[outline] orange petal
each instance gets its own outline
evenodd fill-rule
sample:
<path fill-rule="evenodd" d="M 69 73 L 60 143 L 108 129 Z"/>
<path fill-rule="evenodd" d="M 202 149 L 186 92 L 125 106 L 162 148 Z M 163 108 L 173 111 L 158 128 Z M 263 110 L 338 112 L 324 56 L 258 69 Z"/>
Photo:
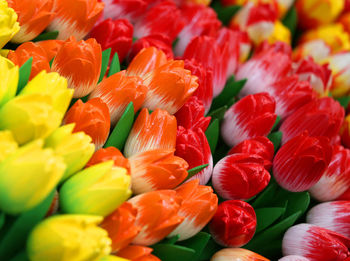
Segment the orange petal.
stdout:
<path fill-rule="evenodd" d="M 212 257 L 211 261 L 222 261 L 231 260 L 250 261 L 268 261 L 270 260 L 258 254 L 246 249 L 238 248 L 227 248 L 219 251 Z"/>
<path fill-rule="evenodd" d="M 63 45 L 64 41 L 60 40 L 46 40 L 38 42 L 36 44 L 42 47 L 46 52 L 48 60 L 51 61 L 57 54 L 62 45 Z"/>
<path fill-rule="evenodd" d="M 154 249 L 142 246 L 133 245 L 129 245 L 129 246 L 123 249 L 118 252 L 118 256 L 121 257 L 128 259 L 131 261 L 162 261 L 153 255 L 151 255 L 152 250 Z"/>

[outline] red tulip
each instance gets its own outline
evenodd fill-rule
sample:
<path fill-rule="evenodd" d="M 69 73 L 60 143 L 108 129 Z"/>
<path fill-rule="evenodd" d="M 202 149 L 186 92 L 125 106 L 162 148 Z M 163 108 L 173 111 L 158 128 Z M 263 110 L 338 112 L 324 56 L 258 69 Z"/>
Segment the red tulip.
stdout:
<path fill-rule="evenodd" d="M 273 163 L 273 173 L 275 178 L 279 185 L 288 190 L 294 192 L 298 192 L 307 190 L 317 183 L 321 179 L 322 175 L 331 161 L 332 153 L 332 147 L 330 146 L 328 138 L 324 137 L 310 137 L 307 132 L 305 132 L 291 139 L 280 148 L 275 156 Z"/>
<path fill-rule="evenodd" d="M 238 247 L 242 246 L 246 244 L 250 241 L 254 234 L 256 229 L 257 220 L 256 219 L 256 215 L 253 208 L 247 203 L 243 201 L 237 200 L 229 200 L 219 204 L 217 211 L 213 217 L 209 225 L 210 232 L 217 243 L 223 246 L 228 247 Z"/>
<path fill-rule="evenodd" d="M 105 6 L 104 10 L 103 15 L 104 18 L 121 19 L 126 19 L 132 22 L 135 22 L 139 17 L 143 15 L 146 10 L 149 3 L 149 0 L 102 0 L 103 3 L 104 1 Z"/>
<path fill-rule="evenodd" d="M 340 131 L 341 136 L 341 140 L 344 146 L 348 148 L 350 148 L 350 115 L 347 115 L 346 118 L 345 118 Z"/>
<path fill-rule="evenodd" d="M 265 40 L 255 48 L 254 53 L 254 55 L 256 55 L 263 52 L 273 51 L 274 52 L 280 52 L 290 56 L 292 55 L 292 49 L 290 45 L 284 42 L 278 41 L 277 41 L 272 44 Z"/>

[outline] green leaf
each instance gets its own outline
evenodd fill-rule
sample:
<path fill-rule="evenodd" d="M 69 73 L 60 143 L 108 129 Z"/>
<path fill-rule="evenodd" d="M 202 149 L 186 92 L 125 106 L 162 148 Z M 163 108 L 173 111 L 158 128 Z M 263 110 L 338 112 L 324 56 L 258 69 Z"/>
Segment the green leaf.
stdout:
<path fill-rule="evenodd" d="M 282 22 L 290 31 L 291 33 L 292 38 L 295 34 L 297 26 L 297 22 L 298 20 L 296 8 L 293 6 L 286 15 L 283 19 Z"/>
<path fill-rule="evenodd" d="M 225 7 L 219 2 L 221 1 L 213 1 L 212 7 L 216 12 L 217 14 L 219 19 L 226 25 L 230 22 L 231 18 L 238 12 L 241 7 L 242 6 L 237 5 L 233 5 Z"/>
<path fill-rule="evenodd" d="M 120 65 L 119 58 L 117 53 L 116 51 L 110 64 L 110 66 L 108 76 L 109 77 L 116 73 L 120 72 Z"/>
<path fill-rule="evenodd" d="M 281 120 L 281 117 L 279 116 L 277 116 L 274 124 L 271 130 L 271 132 L 275 131 L 277 128 Z"/>
<path fill-rule="evenodd" d="M 277 192 L 277 191 L 279 188 L 277 184 L 277 183 L 272 180 L 271 179 L 270 183 L 266 189 L 258 195 L 255 201 L 251 204 L 255 209 L 258 208 L 267 207 L 271 206 L 271 202 L 274 202 L 275 200 L 275 195 Z"/>
<path fill-rule="evenodd" d="M 336 100 L 340 103 L 343 108 L 344 106 L 345 111 L 347 109 L 350 101 L 350 96 L 343 96 L 345 97 L 336 98 Z"/>
<path fill-rule="evenodd" d="M 224 106 L 219 108 L 209 113 L 208 116 L 209 116 L 213 119 L 211 120 L 214 121 L 214 119 L 218 119 L 219 121 L 223 118 L 228 107 L 226 105 Z"/>
<path fill-rule="evenodd" d="M 288 204 L 284 216 L 289 216 L 297 212 L 300 212 L 302 216 L 305 213 L 309 206 L 310 202 L 310 194 L 307 192 L 300 192 L 294 193 L 296 192 L 290 192 L 281 188 L 278 192 L 275 197 L 277 200 L 277 202 L 281 202 L 281 200 L 288 200 Z"/>
<path fill-rule="evenodd" d="M 31 56 L 19 69 L 19 79 L 17 91 L 17 94 L 24 88 L 28 81 L 31 73 L 33 59 Z"/>
<path fill-rule="evenodd" d="M 194 236 L 186 240 L 178 242 L 179 245 L 184 246 L 188 248 L 192 249 L 195 251 L 195 255 L 192 257 L 192 261 L 198 261 L 204 249 L 207 245 L 211 237 L 212 236 L 208 233 L 204 232 L 199 232 Z"/>
<path fill-rule="evenodd" d="M 0 231 L 1 229 L 4 225 L 5 224 L 6 216 L 4 212 L 1 212 L 0 215 Z"/>
<path fill-rule="evenodd" d="M 163 239 L 161 243 L 164 244 L 172 244 L 172 245 L 176 243 L 178 240 L 179 239 L 179 235 L 176 235 L 169 238 L 165 238 L 164 241 Z"/>
<path fill-rule="evenodd" d="M 272 143 L 273 143 L 275 152 L 277 151 L 280 146 L 282 137 L 282 132 L 280 131 L 276 131 L 278 132 L 273 132 L 268 135 L 268 137 Z"/>
<path fill-rule="evenodd" d="M 255 209 L 255 211 L 257 219 L 257 226 L 256 233 L 258 233 L 263 230 L 270 226 L 272 224 L 284 213 L 286 209 L 284 208 L 258 208 L 260 209 Z"/>
<path fill-rule="evenodd" d="M 49 31 L 51 32 L 46 32 L 41 34 L 34 39 L 32 41 L 36 42 L 46 40 L 54 40 L 58 37 L 59 33 L 59 31 Z"/>
<path fill-rule="evenodd" d="M 155 250 L 151 253 L 156 256 L 163 261 L 180 261 L 178 260 L 185 261 L 192 261 L 192 257 L 194 256 L 195 252 L 195 250 L 181 246 L 168 244 L 156 244 L 151 247 Z"/>
<path fill-rule="evenodd" d="M 111 48 L 107 49 L 102 52 L 102 59 L 100 75 L 98 82 L 101 82 L 103 78 L 104 77 L 108 67 L 110 57 L 111 53 Z"/>
<path fill-rule="evenodd" d="M 218 119 L 214 119 L 205 132 L 205 134 L 207 138 L 212 154 L 215 152 L 219 136 L 219 121 Z"/>
<path fill-rule="evenodd" d="M 134 109 L 133 104 L 134 103 L 130 102 L 123 114 L 114 128 L 107 141 L 104 146 L 105 148 L 108 147 L 112 146 L 117 148 L 121 151 L 125 143 L 133 124 L 134 118 Z"/>
<path fill-rule="evenodd" d="M 209 164 L 203 164 L 205 165 L 201 165 L 193 168 L 187 171 L 188 173 L 188 177 L 185 179 L 187 180 L 193 176 L 198 173 L 202 170 L 206 168 Z"/>
<path fill-rule="evenodd" d="M 206 246 L 203 250 L 199 258 L 199 260 L 203 261 L 207 261 L 210 260 L 215 253 L 223 248 L 219 245 L 211 238 L 210 238 Z"/>
<path fill-rule="evenodd" d="M 26 241 L 29 234 L 36 224 L 38 224 L 45 216 L 51 204 L 55 194 L 55 191 L 52 191 L 48 197 L 45 200 L 35 207 L 27 212 L 23 213 L 17 217 L 3 238 L 0 243 L 0 260 L 9 260 L 22 249 L 25 247 Z"/>
<path fill-rule="evenodd" d="M 29 257 L 28 259 L 27 254 L 25 250 L 23 251 L 18 254 L 13 258 L 9 261 L 29 261 Z"/>

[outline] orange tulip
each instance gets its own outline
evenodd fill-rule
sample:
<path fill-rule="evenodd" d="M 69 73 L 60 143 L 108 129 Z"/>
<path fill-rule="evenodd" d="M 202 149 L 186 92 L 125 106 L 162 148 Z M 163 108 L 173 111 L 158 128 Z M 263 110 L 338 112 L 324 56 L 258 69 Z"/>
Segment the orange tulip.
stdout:
<path fill-rule="evenodd" d="M 106 104 L 99 98 L 95 98 L 88 101 L 89 102 L 84 103 L 79 99 L 68 111 L 66 115 L 64 120 L 65 124 L 75 123 L 75 127 L 73 132 L 77 132 L 82 131 L 91 137 L 93 142 L 97 149 L 101 148 L 107 140 L 110 128 L 110 118 L 108 108 Z"/>
<path fill-rule="evenodd" d="M 145 151 L 159 149 L 166 149 L 171 150 L 175 149 L 177 128 L 176 118 L 168 113 L 166 110 L 156 109 L 150 116 L 147 109 L 143 109 L 140 113 L 134 124 L 132 129 L 126 142 L 124 150 L 124 155 L 128 157 Z"/>
<path fill-rule="evenodd" d="M 176 189 L 177 195 L 181 196 L 183 200 L 179 213 L 179 215 L 185 217 L 184 221 L 169 235 L 169 237 L 179 235 L 179 240 L 184 240 L 189 238 L 193 236 L 199 232 L 211 219 L 216 212 L 218 204 L 218 198 L 211 187 L 207 186 L 199 185 L 199 180 L 193 180 L 189 182 L 182 185 Z"/>
<path fill-rule="evenodd" d="M 85 41 L 81 41 L 77 42 L 75 38 L 72 37 L 64 43 L 58 52 L 52 64 L 52 70 L 67 78 L 69 88 L 75 89 L 73 97 L 77 98 L 86 96 L 93 91 L 97 84 L 100 75 L 102 56 L 101 46 L 92 38 Z"/>
<path fill-rule="evenodd" d="M 125 258 L 131 261 L 161 261 L 160 259 L 150 253 L 154 250 L 151 248 L 145 247 L 143 246 L 131 245 L 127 247 L 118 252 L 118 256 L 121 257 Z"/>
<path fill-rule="evenodd" d="M 145 99 L 147 91 L 147 86 L 143 85 L 143 81 L 140 77 L 136 76 L 126 76 L 125 70 L 120 72 L 109 77 L 104 79 L 89 96 L 91 98 L 99 97 L 106 103 L 109 108 L 110 113 L 111 117 L 111 122 L 113 126 L 119 120 L 129 103 L 133 101 L 134 111 L 136 112 L 138 111 Z"/>
<path fill-rule="evenodd" d="M 159 149 L 157 150 L 144 151 L 129 158 L 131 170 L 132 184 L 132 189 L 133 193 L 138 194 L 161 189 L 172 189 L 179 185 L 187 176 L 188 163 L 183 159 L 174 155 L 174 150 Z"/>
<path fill-rule="evenodd" d="M 10 40 L 16 43 L 20 43 L 29 41 L 33 39 L 46 29 L 52 20 L 54 16 L 53 7 L 54 9 L 54 0 L 7 0 L 9 7 L 14 9 L 18 16 L 18 21 L 20 25 L 20 29 L 18 33 Z"/>
<path fill-rule="evenodd" d="M 219 251 L 212 257 L 211 261 L 222 261 L 231 260 L 250 261 L 268 261 L 270 260 L 258 254 L 246 249 L 240 248 L 226 248 Z"/>
<path fill-rule="evenodd" d="M 167 58 L 163 51 L 157 49 L 157 48 L 153 47 L 149 47 L 142 50 L 135 56 L 129 65 L 127 69 L 127 75 L 144 77 L 146 74 L 163 65 L 167 63 Z"/>
<path fill-rule="evenodd" d="M 137 209 L 138 213 L 136 219 L 136 225 L 141 227 L 141 231 L 134 239 L 131 243 L 145 246 L 155 244 L 164 238 L 176 228 L 184 219 L 183 217 L 178 214 L 183 199 L 173 190 L 158 190 L 141 194 L 132 198 L 128 201 Z"/>
<path fill-rule="evenodd" d="M 60 40 L 43 40 L 45 41 L 36 42 L 36 44 L 42 47 L 46 52 L 48 60 L 51 61 L 57 54 L 62 45 L 63 45 L 64 41 Z"/>
<path fill-rule="evenodd" d="M 22 66 L 29 58 L 33 57 L 32 68 L 30 76 L 30 80 L 31 79 L 44 69 L 47 72 L 51 72 L 48 58 L 45 49 L 38 45 L 38 44 L 31 42 L 27 42 L 22 44 L 14 51 L 10 51 L 8 55 L 8 59 L 12 61 L 15 65 Z"/>
<path fill-rule="evenodd" d="M 104 219 L 100 226 L 106 230 L 108 234 L 112 241 L 112 253 L 118 252 L 119 250 L 124 248 L 131 243 L 131 242 L 136 236 L 140 232 L 140 227 L 136 226 L 135 223 L 137 211 L 130 203 L 126 202 L 121 205 L 121 206 L 108 216 L 104 218 Z"/>
<path fill-rule="evenodd" d="M 101 15 L 104 8 L 104 4 L 97 0 L 55 0 L 56 7 L 55 11 L 55 15 L 53 20 L 49 26 L 49 31 L 59 31 L 58 39 L 65 40 L 72 36 L 76 37 L 79 40 L 83 39 L 93 27 Z"/>

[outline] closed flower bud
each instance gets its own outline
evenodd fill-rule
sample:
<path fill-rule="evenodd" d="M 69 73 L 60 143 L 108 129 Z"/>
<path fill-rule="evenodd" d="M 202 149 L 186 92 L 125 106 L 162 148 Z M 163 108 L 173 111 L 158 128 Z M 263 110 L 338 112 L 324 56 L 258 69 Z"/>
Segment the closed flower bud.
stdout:
<path fill-rule="evenodd" d="M 64 43 L 64 41 L 62 40 L 43 40 L 45 41 L 36 42 L 37 45 L 43 48 L 47 55 L 47 60 L 50 61 L 56 56 L 59 50 L 62 46 Z"/>
<path fill-rule="evenodd" d="M 43 140 L 37 140 L 22 147 L 8 157 L 0 163 L 0 209 L 7 213 L 14 214 L 18 214 L 22 212 L 27 211 L 34 207 L 47 197 L 48 195 L 54 188 L 62 177 L 66 167 L 62 158 L 62 157 L 55 155 L 52 149 L 43 149 Z"/>
<path fill-rule="evenodd" d="M 118 167 L 113 167 L 113 161 L 107 161 L 85 169 L 74 175 L 64 183 L 59 192 L 60 194 L 60 205 L 63 212 L 73 214 L 90 214 L 106 216 L 113 212 L 117 208 L 126 200 L 130 197 L 131 193 L 130 186 L 130 177 L 127 173 L 126 169 Z"/>
<path fill-rule="evenodd" d="M 316 40 L 311 40 L 301 44 L 297 45 L 293 52 L 293 59 L 297 61 L 302 59 L 308 56 L 311 56 L 317 63 L 321 62 L 330 55 L 332 51 L 331 48 L 324 40 L 320 39 L 314 39 Z"/>
<path fill-rule="evenodd" d="M 112 127 L 116 124 L 123 114 L 129 103 L 133 101 L 134 111 L 136 112 L 139 110 L 145 99 L 148 88 L 143 84 L 143 80 L 137 76 L 126 76 L 125 71 L 121 71 L 121 72 L 114 74 L 111 76 L 102 80 L 93 91 L 88 98 L 99 98 L 103 100 L 107 105 L 109 109 L 111 120 Z"/>
<path fill-rule="evenodd" d="M 208 166 L 190 178 L 189 180 L 198 179 L 201 185 L 207 184 L 211 177 L 213 169 L 213 160 L 212 155 L 208 141 L 205 135 L 203 130 L 199 128 L 195 130 L 190 129 L 186 129 L 180 126 L 178 128 L 176 142 L 176 148 L 175 155 L 176 155 L 184 159 L 189 165 L 189 169 L 195 168 L 195 167 L 203 165 L 208 164 Z"/>
<path fill-rule="evenodd" d="M 327 229 L 322 228 L 314 225 L 302 223 L 294 226 L 288 229 L 283 238 L 282 246 L 282 250 L 284 255 L 299 255 L 305 257 L 310 261 L 331 260 L 344 260 L 350 256 L 350 253 L 348 249 L 350 239 L 346 238 L 341 235 Z"/>
<path fill-rule="evenodd" d="M 225 248 L 215 253 L 211 259 L 211 261 L 253 261 L 251 260 L 258 261 L 268 261 L 270 260 L 258 254 L 246 249 L 240 248 Z"/>
<path fill-rule="evenodd" d="M 45 142 L 45 146 L 53 149 L 57 155 L 62 156 L 67 167 L 65 173 L 61 179 L 64 180 L 71 176 L 75 173 L 82 169 L 86 164 L 94 153 L 95 147 L 92 143 L 92 139 L 87 135 L 83 132 L 72 133 L 74 128 L 74 124 L 68 124 L 70 125 L 65 125 L 57 129 L 47 138 Z"/>
<path fill-rule="evenodd" d="M 7 130 L 3 130 L 5 131 L 0 131 L 0 162 L 1 162 L 6 159 L 9 155 L 13 154 L 18 148 L 18 145 L 13 136 L 11 132 Z"/>
<path fill-rule="evenodd" d="M 332 154 L 332 147 L 330 146 L 328 138 L 324 137 L 310 137 L 307 132 L 305 132 L 291 139 L 280 148 L 275 156 L 273 163 L 273 173 L 276 180 L 280 186 L 287 190 L 294 192 L 301 192 L 309 189 L 319 181 L 331 160 Z"/>
<path fill-rule="evenodd" d="M 62 40 L 66 40 L 70 37 L 73 36 L 79 40 L 83 39 L 93 27 L 103 12 L 104 4 L 97 0 L 81 0 L 77 1 L 63 0 L 55 0 L 55 15 L 53 20 L 49 26 L 49 31 L 59 31 L 58 39 Z"/>
<path fill-rule="evenodd" d="M 327 202 L 319 204 L 313 207 L 307 214 L 307 222 L 314 225 L 328 229 L 337 233 L 341 234 L 346 237 L 350 237 L 350 201 L 334 201 L 332 202 Z"/>
<path fill-rule="evenodd" d="M 132 242 L 134 244 L 143 245 L 145 246 L 155 244 L 164 238 L 174 230 L 185 218 L 181 216 L 178 213 L 181 207 L 182 199 L 174 190 L 159 190 L 146 193 L 133 197 L 128 201 L 137 209 L 136 226 L 141 227 L 141 231 Z"/>
<path fill-rule="evenodd" d="M 247 203 L 243 201 L 237 200 L 229 200 L 219 204 L 218 208 L 209 225 L 210 232 L 214 240 L 219 244 L 226 247 L 240 247 L 248 243 L 254 235 L 256 228 L 257 221 L 255 212 L 252 206 Z"/>
<path fill-rule="evenodd" d="M 130 245 L 125 248 L 121 250 L 118 252 L 118 256 L 120 256 L 124 258 L 126 258 L 130 261 L 161 261 L 160 259 L 150 253 L 154 250 L 151 248 L 142 246 L 134 245 Z"/>
<path fill-rule="evenodd" d="M 131 130 L 125 145 L 124 152 L 125 156 L 128 157 L 146 151 L 158 149 L 163 149 L 170 150 L 175 149 L 176 141 L 176 132 L 177 126 L 175 117 L 171 115 L 165 110 L 157 109 L 149 115 L 148 109 L 143 109 L 134 123 L 133 127 Z"/>
<path fill-rule="evenodd" d="M 110 117 L 108 107 L 100 98 L 94 98 L 85 103 L 80 100 L 77 101 L 67 112 L 64 120 L 65 124 L 75 123 L 74 132 L 82 131 L 91 137 L 94 144 L 97 149 L 101 148 L 107 140 L 110 129 Z"/>
<path fill-rule="evenodd" d="M 122 155 L 122 154 L 117 148 L 113 147 L 107 147 L 106 149 L 102 148 L 96 151 L 86 165 L 86 167 L 89 167 L 96 164 L 107 161 L 112 160 L 114 161 L 114 166 L 119 167 L 121 167 L 127 169 L 127 170 L 130 175 L 130 167 L 129 160 Z"/>
<path fill-rule="evenodd" d="M 309 259 L 298 255 L 287 255 L 289 256 L 284 256 L 284 257 L 278 260 L 279 261 L 309 261 Z"/>
<path fill-rule="evenodd" d="M 16 66 L 9 60 L 1 56 L 0 59 L 0 76 L 1 80 L 0 91 L 0 106 L 4 105 L 7 102 L 13 98 L 16 94 L 19 77 L 19 70 L 18 66 Z"/>
<path fill-rule="evenodd" d="M 12 42 L 19 43 L 26 42 L 31 40 L 38 36 L 49 25 L 52 20 L 54 16 L 54 0 L 8 0 L 9 7 L 13 8 L 16 12 L 18 16 L 18 20 L 20 27 L 19 32 L 13 37 Z"/>
<path fill-rule="evenodd" d="M 323 174 L 321 178 L 310 190 L 311 195 L 319 201 L 329 201 L 337 199 L 340 196 L 350 187 L 350 150 L 346 149 L 336 144 L 333 148 L 333 152 L 331 161 L 329 165 Z"/>
<path fill-rule="evenodd" d="M 179 215 L 185 217 L 184 221 L 171 233 L 168 237 L 179 235 L 179 240 L 185 240 L 195 235 L 202 230 L 205 225 L 209 222 L 215 213 L 217 209 L 218 203 L 218 199 L 212 188 L 209 186 L 205 186 L 199 185 L 199 180 L 194 180 L 182 185 L 176 189 L 177 195 L 182 196 L 183 202 L 179 211 Z"/>
<path fill-rule="evenodd" d="M 347 115 L 346 118 L 345 118 L 340 131 L 341 136 L 341 140 L 345 147 L 350 149 L 350 115 Z"/>
<path fill-rule="evenodd" d="M 37 225 L 30 234 L 27 243 L 27 251 L 29 259 L 35 261 L 58 261 L 66 259 L 73 261 L 84 260 L 99 260 L 110 253 L 111 249 L 111 240 L 109 239 L 106 231 L 97 225 L 104 219 L 100 216 L 84 215 L 57 215 L 46 219 Z"/>
<path fill-rule="evenodd" d="M 1 0 L 0 5 L 0 17 L 1 15 L 0 22 L 1 26 L 0 41 L 0 48 L 3 48 L 7 42 L 9 42 L 20 29 L 19 23 L 17 21 L 18 17 L 16 13 L 13 9 L 8 6 L 8 1 Z"/>
<path fill-rule="evenodd" d="M 253 155 L 239 153 L 227 156 L 220 160 L 214 167 L 212 180 L 213 186 L 218 195 L 225 199 L 248 199 L 256 195 L 264 189 L 268 184 L 270 180 L 270 175 L 264 166 L 264 159 L 257 155 L 251 154 Z"/>
<path fill-rule="evenodd" d="M 233 105 L 226 111 L 221 128 L 221 134 L 225 142 L 230 146 L 234 146 L 245 140 L 259 136 L 265 136 L 269 134 L 275 122 L 277 116 L 275 113 L 275 101 L 273 97 L 266 93 L 257 93 L 259 94 L 250 95 L 242 99 Z"/>
<path fill-rule="evenodd" d="M 111 57 L 113 57 L 114 53 L 117 53 L 120 63 L 124 60 L 128 53 L 130 49 L 132 44 L 133 28 L 132 24 L 126 19 L 121 19 L 113 20 L 109 18 L 101 22 L 94 27 L 89 34 L 89 37 L 95 38 L 97 42 L 101 45 L 102 50 L 107 50 L 105 49 L 111 48 Z"/>
<path fill-rule="evenodd" d="M 86 96 L 93 91 L 97 84 L 100 74 L 102 57 L 101 46 L 95 41 L 97 40 L 91 38 L 85 41 L 81 41 L 77 42 L 74 37 L 72 37 L 63 44 L 53 61 L 51 68 L 54 71 L 67 78 L 69 88 L 74 89 L 74 97 L 77 98 Z"/>
<path fill-rule="evenodd" d="M 134 208 L 133 208 L 131 204 L 127 202 L 125 202 L 118 208 L 112 213 L 104 219 L 100 226 L 108 232 L 108 236 L 112 241 L 112 253 L 118 252 L 120 250 L 128 246 L 136 235 L 138 234 L 141 228 L 135 225 L 136 216 L 138 211 Z"/>

